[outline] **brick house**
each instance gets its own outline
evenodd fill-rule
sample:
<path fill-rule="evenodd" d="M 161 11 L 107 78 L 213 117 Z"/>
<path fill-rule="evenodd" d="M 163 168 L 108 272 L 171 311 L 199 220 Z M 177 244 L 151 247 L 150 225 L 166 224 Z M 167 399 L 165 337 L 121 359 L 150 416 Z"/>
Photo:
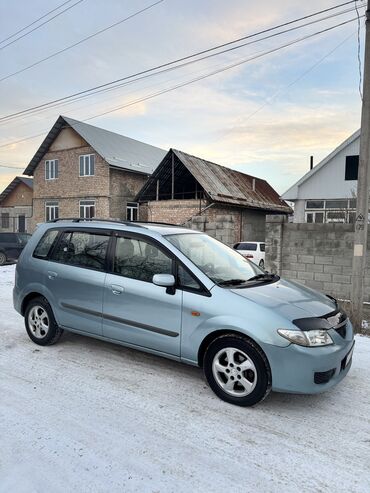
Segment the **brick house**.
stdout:
<path fill-rule="evenodd" d="M 237 242 L 246 240 L 255 241 L 265 241 L 265 226 L 267 214 L 289 214 L 293 211 L 279 196 L 277 192 L 264 180 L 219 165 L 171 148 L 152 175 L 146 182 L 138 194 L 135 200 L 140 203 L 142 218 L 146 213 L 148 220 L 181 224 L 204 231 L 225 243 L 231 245 Z"/>
<path fill-rule="evenodd" d="M 33 195 L 33 182 L 32 178 L 17 176 L 12 181 L 3 191 L 0 195 L 0 232 L 30 232 L 31 228 L 31 224 Z"/>
<path fill-rule="evenodd" d="M 33 213 L 33 225 L 60 217 L 96 217 L 134 220 L 138 218 L 138 205 L 134 200 L 138 192 L 167 152 L 163 150 L 129 138 L 61 115 L 49 132 L 25 170 L 24 174 L 34 177 Z"/>

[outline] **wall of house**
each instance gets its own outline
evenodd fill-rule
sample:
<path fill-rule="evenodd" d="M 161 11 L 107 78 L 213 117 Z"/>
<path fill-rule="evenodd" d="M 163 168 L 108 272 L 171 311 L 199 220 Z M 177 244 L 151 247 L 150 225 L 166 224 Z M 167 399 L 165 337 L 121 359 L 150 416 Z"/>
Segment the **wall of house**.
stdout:
<path fill-rule="evenodd" d="M 266 229 L 266 269 L 276 273 L 287 279 L 294 280 L 340 299 L 350 299 L 351 291 L 352 268 L 354 225 L 350 224 L 304 224 L 287 223 L 283 216 L 267 216 Z M 370 259 L 368 256 L 365 274 L 365 301 L 370 303 Z M 369 232 L 367 249 L 370 249 L 370 232 Z"/>
<path fill-rule="evenodd" d="M 144 214 L 147 214 L 147 221 L 155 221 L 181 225 L 184 223 L 196 214 L 198 214 L 201 206 L 202 209 L 208 205 L 207 201 L 191 199 L 189 200 L 169 200 L 151 201 L 141 206 L 140 205 L 141 213 L 140 219 L 144 220 Z"/>
<path fill-rule="evenodd" d="M 133 202 L 137 194 L 147 180 L 148 176 L 127 171 L 110 168 L 110 207 L 109 216 L 112 218 L 126 220 L 126 208 L 127 202 Z"/>
<path fill-rule="evenodd" d="M 4 207 L 0 206 L 0 232 L 18 232 L 18 217 L 24 214 L 25 218 L 25 229 L 27 233 L 33 232 L 32 212 L 33 210 L 31 204 L 30 206 L 24 205 L 25 206 Z M 2 221 L 1 216 L 4 212 L 9 214 L 9 228 L 2 228 Z"/>
<path fill-rule="evenodd" d="M 298 200 L 294 202 L 294 209 L 293 222 L 296 223 L 301 223 L 305 222 L 305 205 L 306 201 L 304 200 Z"/>
<path fill-rule="evenodd" d="M 3 207 L 26 206 L 32 206 L 33 193 L 32 189 L 23 183 L 19 183 L 7 196 L 1 203 L 0 206 Z"/>
<path fill-rule="evenodd" d="M 83 196 L 75 198 L 57 198 L 59 205 L 59 217 L 80 217 L 79 201 L 84 199 L 95 200 L 95 213 L 97 218 L 108 219 L 109 217 L 109 197 L 101 197 L 93 195 Z M 45 203 L 51 199 L 34 199 L 32 223 L 33 230 L 37 224 L 46 221 L 45 208 Z"/>

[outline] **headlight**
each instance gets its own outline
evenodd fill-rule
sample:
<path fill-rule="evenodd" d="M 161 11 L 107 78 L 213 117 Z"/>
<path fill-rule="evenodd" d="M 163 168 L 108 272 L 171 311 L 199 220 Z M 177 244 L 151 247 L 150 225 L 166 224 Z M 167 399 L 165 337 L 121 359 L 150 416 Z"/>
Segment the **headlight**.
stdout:
<path fill-rule="evenodd" d="M 278 329 L 277 332 L 283 337 L 293 343 L 299 345 L 307 347 L 327 346 L 333 344 L 333 341 L 327 330 L 316 330 L 306 331 L 298 330 Z"/>

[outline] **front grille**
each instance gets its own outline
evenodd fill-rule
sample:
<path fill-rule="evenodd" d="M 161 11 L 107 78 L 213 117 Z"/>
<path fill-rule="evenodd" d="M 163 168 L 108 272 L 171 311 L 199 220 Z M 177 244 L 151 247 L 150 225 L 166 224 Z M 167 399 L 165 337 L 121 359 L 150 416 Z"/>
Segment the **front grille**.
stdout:
<path fill-rule="evenodd" d="M 314 376 L 314 380 L 315 384 L 324 384 L 330 381 L 330 379 L 334 376 L 335 372 L 335 369 L 333 369 L 323 372 L 315 372 Z"/>
<path fill-rule="evenodd" d="M 335 329 L 338 334 L 344 339 L 345 339 L 346 335 L 346 331 L 347 325 L 346 323 L 340 327 Z"/>

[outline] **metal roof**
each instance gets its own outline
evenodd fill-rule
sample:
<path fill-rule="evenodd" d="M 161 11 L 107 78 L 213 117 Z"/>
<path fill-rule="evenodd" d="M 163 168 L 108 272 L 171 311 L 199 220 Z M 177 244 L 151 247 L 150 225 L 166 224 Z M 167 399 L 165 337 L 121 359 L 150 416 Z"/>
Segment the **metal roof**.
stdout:
<path fill-rule="evenodd" d="M 0 204 L 21 182 L 30 188 L 33 189 L 33 179 L 20 176 L 16 176 L 12 181 L 3 191 L 0 195 Z"/>
<path fill-rule="evenodd" d="M 167 151 L 113 132 L 64 116 L 59 116 L 55 124 L 49 132 L 25 170 L 23 174 L 32 175 L 36 167 L 45 154 L 54 140 L 62 129 L 66 127 L 72 127 L 109 165 L 119 168 L 135 172 L 146 174 L 151 174 L 166 154 Z"/>
<path fill-rule="evenodd" d="M 171 165 L 172 153 L 180 161 L 202 187 L 209 198 L 215 202 L 222 203 L 256 209 L 262 209 L 267 211 L 288 213 L 292 212 L 289 206 L 281 199 L 276 191 L 264 180 L 217 164 L 191 155 L 175 149 L 171 149 L 162 161 L 152 176 L 144 186 L 137 196 L 138 201 L 144 201 L 155 185 L 156 179 L 168 179 L 171 171 Z M 181 175 L 178 165 L 175 169 L 175 179 L 179 179 Z"/>

